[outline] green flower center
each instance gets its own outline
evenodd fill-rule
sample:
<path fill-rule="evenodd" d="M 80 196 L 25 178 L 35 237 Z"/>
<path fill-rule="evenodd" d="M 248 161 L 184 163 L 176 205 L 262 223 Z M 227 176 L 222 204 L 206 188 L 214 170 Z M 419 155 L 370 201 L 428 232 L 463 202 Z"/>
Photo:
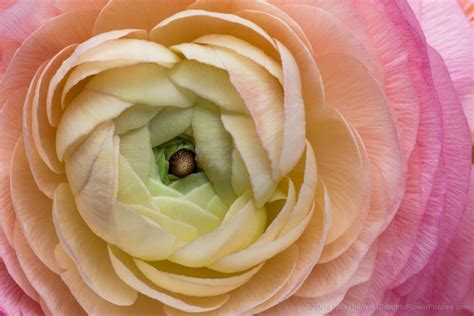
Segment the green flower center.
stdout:
<path fill-rule="evenodd" d="M 175 138 L 165 143 L 153 148 L 155 159 L 157 165 L 162 184 L 169 185 L 173 182 L 199 171 L 194 150 L 194 144 L 192 140 L 189 136 L 183 135 Z"/>

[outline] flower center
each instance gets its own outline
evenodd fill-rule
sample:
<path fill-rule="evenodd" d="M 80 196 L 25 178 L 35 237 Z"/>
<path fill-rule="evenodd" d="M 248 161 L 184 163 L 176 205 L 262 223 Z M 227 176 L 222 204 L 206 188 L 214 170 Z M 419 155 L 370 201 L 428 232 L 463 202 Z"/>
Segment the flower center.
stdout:
<path fill-rule="evenodd" d="M 197 171 L 197 166 L 195 158 L 195 154 L 193 151 L 186 149 L 180 149 L 172 155 L 169 159 L 169 168 L 168 173 L 173 175 L 179 178 L 183 178 Z"/>

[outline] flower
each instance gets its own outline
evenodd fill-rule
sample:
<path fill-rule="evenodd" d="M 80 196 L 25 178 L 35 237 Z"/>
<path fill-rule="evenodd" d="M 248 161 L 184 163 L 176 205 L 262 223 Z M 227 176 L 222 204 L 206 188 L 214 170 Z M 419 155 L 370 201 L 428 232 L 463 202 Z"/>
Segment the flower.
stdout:
<path fill-rule="evenodd" d="M 470 4 L 453 2 L 405 1 L 158 1 L 132 0 L 43 1 L 8 1 L 0 7 L 0 44 L 4 70 L 0 90 L 1 161 L 0 312 L 8 314 L 170 314 L 193 313 L 218 314 L 317 314 L 348 309 L 371 312 L 437 305 L 457 308 L 469 300 L 474 260 L 472 228 L 474 219 L 471 174 L 473 114 L 473 28 L 468 19 Z"/>

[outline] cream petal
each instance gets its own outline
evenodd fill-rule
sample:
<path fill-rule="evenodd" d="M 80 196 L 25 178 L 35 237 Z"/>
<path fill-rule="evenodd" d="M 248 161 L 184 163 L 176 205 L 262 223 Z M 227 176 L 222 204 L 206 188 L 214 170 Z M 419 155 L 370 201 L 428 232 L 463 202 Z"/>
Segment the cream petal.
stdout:
<path fill-rule="evenodd" d="M 170 79 L 178 85 L 191 91 L 197 95 L 212 102 L 225 109 L 231 111 L 246 113 L 247 111 L 243 100 L 230 81 L 228 73 L 225 70 L 192 60 L 183 60 L 174 67 L 170 73 Z M 173 47 L 179 51 L 183 44 Z M 202 54 L 205 59 L 209 56 Z M 199 58 L 202 62 L 203 59 Z"/>
<path fill-rule="evenodd" d="M 273 37 L 278 39 L 283 45 L 289 49 L 295 59 L 297 64 L 300 68 L 302 81 L 302 89 L 305 106 L 307 120 L 315 120 L 324 104 L 324 89 L 322 79 L 317 65 L 312 55 L 311 47 L 307 45 L 307 41 L 300 38 L 294 27 L 289 26 L 296 23 L 285 14 L 286 18 L 262 11 L 248 10 L 244 10 L 236 13 L 240 16 L 253 22 L 259 25 Z M 311 133 L 311 125 L 307 125 L 308 133 Z M 288 19 L 294 23 L 287 23 Z"/>
<path fill-rule="evenodd" d="M 168 258 L 174 250 L 183 244 L 183 242 L 167 231 L 154 221 L 143 215 L 139 206 L 130 205 L 119 202 L 116 202 L 114 214 L 115 215 L 114 222 L 115 236 L 113 244 L 135 257 L 145 260 L 164 260 Z"/>
<path fill-rule="evenodd" d="M 113 218 L 113 208 L 116 200 L 117 192 L 118 140 L 113 134 L 113 124 L 110 122 L 99 125 L 89 136 L 79 148 L 66 162 L 66 169 L 70 186 L 74 196 L 80 214 L 84 220 L 95 234 L 106 240 L 113 238 L 113 231 L 111 226 L 111 222 Z"/>
<path fill-rule="evenodd" d="M 162 111 L 152 119 L 149 125 L 151 146 L 154 147 L 162 144 L 184 133 L 191 125 L 194 107 L 181 109 L 179 108 L 167 108 Z"/>
<path fill-rule="evenodd" d="M 253 230 L 254 213 L 257 209 L 251 200 L 233 216 L 229 220 L 225 220 L 218 228 L 211 232 L 203 235 L 181 248 L 176 250 L 170 257 L 169 260 L 176 263 L 190 267 L 200 267 L 208 265 L 217 260 L 221 257 L 240 249 L 245 242 L 241 237 L 246 236 Z"/>
<path fill-rule="evenodd" d="M 147 181 L 146 185 L 152 196 L 152 197 L 159 196 L 166 196 L 173 197 L 181 198 L 185 197 L 178 191 L 177 191 L 170 187 L 165 185 L 160 181 L 159 177 L 157 178 L 149 178 Z"/>
<path fill-rule="evenodd" d="M 176 220 L 160 212 L 155 209 L 148 208 L 137 205 L 132 205 L 133 209 L 147 218 L 155 222 L 165 230 L 179 239 L 186 242 L 196 239 L 199 235 L 198 229 L 195 227 L 182 221 Z"/>
<path fill-rule="evenodd" d="M 301 157 L 304 151 L 306 138 L 305 137 L 305 106 L 302 93 L 302 86 L 299 69 L 296 61 L 289 50 L 280 42 L 276 41 L 280 54 L 282 60 L 284 80 L 283 84 L 284 98 L 284 114 L 285 118 L 284 122 L 282 150 L 280 156 L 279 167 L 282 176 L 287 175 L 295 166 Z"/>
<path fill-rule="evenodd" d="M 252 246 L 243 250 L 222 257 L 210 265 L 209 268 L 220 272 L 231 273 L 248 269 L 260 263 L 273 257 L 288 248 L 301 236 L 311 219 L 313 214 L 313 210 L 295 227 L 284 235 L 273 241 L 263 244 Z"/>
<path fill-rule="evenodd" d="M 136 104 L 145 104 L 155 106 L 165 106 L 188 107 L 192 106 L 195 98 L 193 94 L 187 91 L 180 89 L 169 80 L 167 69 L 156 64 L 150 63 L 141 63 L 136 65 L 122 67 L 109 70 L 96 75 L 88 82 L 85 88 L 89 90 L 113 96 L 125 101 Z"/>
<path fill-rule="evenodd" d="M 184 199 L 193 203 L 205 210 L 211 199 L 215 197 L 216 195 L 211 183 L 207 183 L 198 187 L 187 193 L 184 197 Z"/>
<path fill-rule="evenodd" d="M 75 204 L 73 196 L 67 184 L 61 184 L 56 190 L 54 198 L 53 209 L 53 219 L 61 244 L 75 263 L 82 278 L 87 285 L 102 298 L 114 304 L 125 306 L 131 305 L 137 300 L 137 292 L 124 283 L 114 272 L 111 264 L 107 257 L 107 246 L 106 242 L 96 236 L 87 226 L 80 216 Z"/>
<path fill-rule="evenodd" d="M 43 265 L 38 259 L 31 249 L 24 237 L 19 226 L 15 225 L 14 236 L 15 249 L 21 266 L 32 287 L 36 290 L 39 296 L 48 309 L 52 314 L 65 315 L 83 315 L 83 310 L 77 303 L 67 287 L 58 276 Z"/>
<path fill-rule="evenodd" d="M 264 311 L 288 298 L 296 292 L 313 270 L 324 247 L 324 241 L 330 227 L 331 217 L 330 203 L 329 198 L 322 182 L 318 184 L 316 200 L 316 208 L 312 219 L 308 226 L 296 243 L 300 250 L 297 263 L 290 277 L 283 287 L 271 298 L 251 311 L 253 315 Z"/>
<path fill-rule="evenodd" d="M 55 147 L 56 129 L 50 125 L 48 120 L 45 106 L 49 82 L 53 75 L 63 61 L 71 55 L 77 44 L 73 44 L 64 48 L 47 63 L 44 69 L 38 78 L 32 101 L 32 124 L 31 128 L 34 142 L 37 152 L 46 165 L 55 173 L 60 173 L 64 172 L 64 166 L 57 158 Z"/>
<path fill-rule="evenodd" d="M 235 147 L 232 151 L 232 155 L 231 178 L 231 183 L 233 191 L 239 196 L 249 189 L 251 185 L 250 181 L 250 177 L 244 162 L 238 150 Z"/>
<path fill-rule="evenodd" d="M 140 260 L 134 259 L 135 262 L 139 270 L 151 281 L 158 286 L 175 293 L 178 293 L 195 297 L 206 297 L 224 294 L 229 292 L 241 286 L 247 282 L 262 268 L 263 264 L 241 274 L 237 275 L 213 277 L 202 277 L 177 274 L 170 272 L 162 271 L 152 264 Z"/>
<path fill-rule="evenodd" d="M 276 183 L 272 180 L 271 165 L 268 156 L 261 144 L 257 135 L 254 124 L 250 118 L 238 115 L 223 113 L 221 117 L 226 130 L 232 135 L 235 145 L 241 156 L 247 168 L 252 186 L 253 191 L 256 201 L 258 207 L 262 206 L 271 196 L 276 187 Z"/>
<path fill-rule="evenodd" d="M 48 90 L 46 105 L 49 123 L 53 126 L 57 126 L 61 117 L 64 104 L 61 104 L 61 89 L 65 83 L 64 80 L 67 75 L 74 66 L 77 66 L 77 62 L 80 56 L 89 50 L 101 45 L 101 44 L 120 38 L 128 37 L 129 38 L 146 38 L 146 33 L 142 30 L 137 30 L 125 29 L 106 33 L 90 38 L 78 45 L 73 54 L 63 62 L 55 74 L 51 79 Z"/>
<path fill-rule="evenodd" d="M 138 128 L 148 124 L 162 109 L 162 108 L 146 105 L 138 104 L 129 108 L 124 111 L 115 119 L 114 118 L 115 132 L 117 134 L 122 134 L 127 132 L 130 130 Z"/>
<path fill-rule="evenodd" d="M 241 38 L 246 41 L 251 43 L 260 48 L 272 57 L 275 57 L 275 45 L 271 37 L 256 24 L 234 15 L 212 12 L 201 10 L 186 10 L 169 17 L 164 20 L 151 30 L 150 35 L 151 40 L 161 43 L 168 46 L 191 41 L 205 35 L 218 33 L 230 35 Z"/>
<path fill-rule="evenodd" d="M 220 224 L 220 220 L 215 216 L 193 203 L 179 198 L 165 197 L 154 197 L 153 200 L 160 213 L 164 214 L 173 219 L 193 226 L 198 229 L 200 235 L 207 233 L 215 229 Z"/>
<path fill-rule="evenodd" d="M 59 268 L 54 258 L 53 251 L 58 241 L 52 221 L 51 211 L 52 205 L 52 201 L 46 196 L 40 192 L 31 174 L 26 155 L 24 145 L 21 138 L 16 146 L 12 160 L 11 175 L 11 197 L 15 210 L 17 222 L 24 233 L 24 237 L 35 254 L 44 265 L 54 272 L 58 272 Z"/>
<path fill-rule="evenodd" d="M 266 262 L 261 270 L 250 280 L 245 284 L 231 293 L 231 297 L 228 302 L 215 312 L 220 315 L 231 315 L 238 314 L 246 315 L 249 310 L 258 305 L 261 304 L 269 299 L 282 288 L 295 268 L 299 254 L 299 250 L 297 246 L 293 245 L 285 251 L 277 255 Z M 165 311 L 169 316 L 174 314 L 171 308 L 165 306 Z M 204 315 L 213 315 L 211 313 Z"/>
<path fill-rule="evenodd" d="M 82 88 L 79 84 L 86 79 L 92 76 L 103 72 L 112 69 L 121 67 L 128 66 L 140 63 L 140 61 L 130 60 L 111 60 L 113 61 L 95 62 L 89 62 L 81 64 L 73 68 L 65 80 L 64 87 L 62 90 L 61 99 L 61 104 L 68 104 L 65 99 L 69 99 L 77 87 Z"/>
<path fill-rule="evenodd" d="M 159 22 L 163 19 L 170 16 L 175 13 L 183 10 L 193 0 L 185 0 L 175 1 L 171 0 L 161 1 L 136 0 L 132 2 L 117 0 L 111 0 L 104 6 L 95 22 L 94 29 L 94 34 L 98 34 L 114 30 L 129 28 L 133 28 L 149 30 L 155 26 Z"/>
<path fill-rule="evenodd" d="M 109 252 L 113 266 L 117 274 L 128 284 L 144 295 L 157 300 L 167 305 L 182 311 L 191 312 L 203 312 L 213 310 L 222 306 L 225 302 L 229 300 L 229 295 L 223 295 L 206 298 L 189 297 L 177 294 L 173 294 L 167 291 L 153 285 L 150 281 L 140 278 L 141 273 L 137 268 L 132 258 L 113 246 L 109 246 Z"/>
<path fill-rule="evenodd" d="M 197 160 L 200 165 L 213 185 L 215 190 L 225 204 L 230 205 L 235 198 L 231 183 L 231 158 L 233 146 L 231 135 L 227 132 L 222 123 L 219 110 L 212 103 L 201 101 L 194 108 L 192 123 L 193 134 L 196 147 Z"/>
<path fill-rule="evenodd" d="M 123 59 L 135 61 L 155 63 L 164 67 L 170 68 L 180 60 L 178 56 L 169 49 L 163 45 L 145 40 L 137 39 L 117 39 L 115 40 L 107 41 L 88 50 L 78 57 L 76 64 L 80 64 L 88 62 L 92 62 L 116 60 Z"/>
<path fill-rule="evenodd" d="M 268 153 L 272 166 L 272 177 L 277 182 L 280 178 L 279 161 L 282 148 L 284 119 L 284 99 L 282 90 L 278 81 L 261 67 L 250 60 L 235 53 L 228 49 L 194 44 L 182 44 L 173 47 L 182 53 L 188 59 L 193 59 L 225 70 L 228 72 L 231 82 L 242 98 L 255 123 L 258 135 L 265 149 Z M 254 82 L 260 82 L 256 86 Z"/>
<path fill-rule="evenodd" d="M 32 126 L 32 103 L 34 94 L 33 91 L 37 83 L 37 80 L 44 66 L 44 63 L 36 74 L 31 83 L 27 94 L 26 99 L 21 98 L 17 100 L 19 107 L 23 106 L 23 134 L 26 152 L 31 171 L 36 183 L 37 183 L 39 189 L 50 198 L 54 195 L 54 191 L 59 184 L 66 181 L 64 174 L 57 174 L 50 169 L 43 161 L 38 153 L 34 144 Z"/>
<path fill-rule="evenodd" d="M 118 201 L 129 204 L 133 204 L 140 205 L 154 209 L 155 207 L 153 202 L 149 191 L 142 180 L 138 176 L 128 161 L 121 155 L 118 162 L 118 190 L 117 197 Z"/>
<path fill-rule="evenodd" d="M 62 117 L 57 130 L 56 147 L 58 157 L 62 161 L 66 155 L 70 155 L 89 134 L 101 123 L 118 117 L 121 112 L 133 105 L 133 104 L 121 100 L 114 97 L 90 91 L 85 90 L 76 97 L 67 108 Z"/>
<path fill-rule="evenodd" d="M 260 49 L 243 40 L 233 36 L 221 34 L 210 34 L 201 37 L 193 41 L 194 43 L 215 46 L 229 49 L 241 55 L 250 59 L 263 67 L 279 81 L 282 86 L 283 84 L 283 71 L 281 66 L 273 59 Z"/>
<path fill-rule="evenodd" d="M 61 245 L 57 245 L 55 252 L 56 259 L 63 270 L 60 274 L 61 279 L 67 286 L 76 300 L 82 307 L 88 315 L 135 315 L 142 315 L 147 313 L 151 310 L 158 312 L 162 310 L 162 304 L 158 301 L 139 295 L 134 304 L 129 306 L 121 306 L 113 304 L 101 298 L 85 284 L 74 263 L 69 257 Z"/>
<path fill-rule="evenodd" d="M 155 163 L 153 152 L 150 143 L 150 134 L 147 125 L 140 128 L 130 131 L 124 134 L 120 135 L 120 153 L 129 163 L 131 167 L 142 181 L 146 181 L 150 177 L 151 171 L 150 167 L 152 163 Z"/>
<path fill-rule="evenodd" d="M 288 192 L 285 203 L 275 218 L 267 228 L 262 236 L 255 242 L 255 246 L 267 243 L 276 239 L 278 235 L 287 223 L 291 213 L 294 208 L 296 200 L 296 196 L 295 187 L 291 179 L 288 179 L 289 184 L 288 187 Z"/>
<path fill-rule="evenodd" d="M 364 148 L 360 148 L 354 130 L 338 111 L 327 105 L 319 120 L 315 125 L 315 133 L 307 136 L 314 147 L 314 150 L 318 164 L 318 170 L 319 176 L 323 179 L 329 194 L 331 201 L 332 214 L 333 218 L 332 225 L 326 243 L 330 243 L 335 240 L 345 232 L 357 218 L 358 212 L 363 211 L 360 207 L 362 202 L 365 187 L 363 182 L 371 177 L 364 168 L 362 155 L 366 155 Z"/>

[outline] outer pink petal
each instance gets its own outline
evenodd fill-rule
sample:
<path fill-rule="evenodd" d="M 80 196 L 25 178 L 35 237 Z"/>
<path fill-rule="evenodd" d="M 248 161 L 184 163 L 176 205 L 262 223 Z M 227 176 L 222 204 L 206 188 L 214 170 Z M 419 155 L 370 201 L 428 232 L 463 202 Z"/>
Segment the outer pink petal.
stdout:
<path fill-rule="evenodd" d="M 474 24 L 470 23 L 458 0 L 429 1 L 427 0 L 409 0 L 410 5 L 415 13 L 420 23 L 425 37 L 429 45 L 433 46 L 441 55 L 445 62 L 453 81 L 456 92 L 466 112 L 471 130 L 474 130 Z"/>
<path fill-rule="evenodd" d="M 0 315 L 39 315 L 43 314 L 41 309 L 39 305 L 24 293 L 10 276 L 1 258 L 0 259 Z"/>
<path fill-rule="evenodd" d="M 41 23 L 56 15 L 59 12 L 51 5 L 50 1 L 44 0 L 19 0 L 0 13 L 0 35 L 17 41 L 22 42 L 34 31 L 36 30 Z"/>

